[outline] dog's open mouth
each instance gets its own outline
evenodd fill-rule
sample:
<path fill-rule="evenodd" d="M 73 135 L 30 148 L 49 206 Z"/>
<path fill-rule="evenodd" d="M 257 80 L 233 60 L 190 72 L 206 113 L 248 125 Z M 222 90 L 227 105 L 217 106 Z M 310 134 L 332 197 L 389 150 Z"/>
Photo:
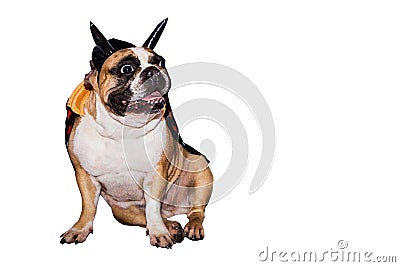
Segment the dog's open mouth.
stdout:
<path fill-rule="evenodd" d="M 111 103 L 113 109 L 122 115 L 124 113 L 147 114 L 153 114 L 158 113 L 164 108 L 165 104 L 165 100 L 162 95 L 158 91 L 154 91 L 154 92 L 147 96 L 139 100 L 131 100 L 127 99 L 124 95 L 116 95 Z"/>

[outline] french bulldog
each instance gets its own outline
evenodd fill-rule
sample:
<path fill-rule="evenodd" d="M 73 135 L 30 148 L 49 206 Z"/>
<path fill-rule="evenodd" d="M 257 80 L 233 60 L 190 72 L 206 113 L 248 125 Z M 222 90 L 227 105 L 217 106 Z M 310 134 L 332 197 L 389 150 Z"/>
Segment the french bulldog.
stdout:
<path fill-rule="evenodd" d="M 186 237 L 192 240 L 200 240 L 204 238 L 203 222 L 205 215 L 205 209 L 212 193 L 213 177 L 206 157 L 182 141 L 169 103 L 168 92 L 171 86 L 171 80 L 165 67 L 165 59 L 153 50 L 157 43 L 167 23 L 165 18 L 153 31 L 141 47 L 116 39 L 107 39 L 91 21 L 90 28 L 95 44 L 90 62 L 91 70 L 69 99 L 67 106 L 68 113 L 66 121 L 66 144 L 68 153 L 75 171 L 75 175 L 82 199 L 82 210 L 78 221 L 67 231 L 61 235 L 61 243 L 83 243 L 93 231 L 93 224 L 100 195 L 108 203 L 116 220 L 125 225 L 141 226 L 146 229 L 151 245 L 164 248 L 171 248 L 173 244 L 180 242 Z M 188 222 L 183 229 L 179 222 L 167 219 L 177 214 L 187 214 Z"/>

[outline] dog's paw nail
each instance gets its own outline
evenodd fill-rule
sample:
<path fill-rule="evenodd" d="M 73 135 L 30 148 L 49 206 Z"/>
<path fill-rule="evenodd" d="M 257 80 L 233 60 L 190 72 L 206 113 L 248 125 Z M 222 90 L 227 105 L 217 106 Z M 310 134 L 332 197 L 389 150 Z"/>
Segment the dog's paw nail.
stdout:
<path fill-rule="evenodd" d="M 61 236 L 60 244 L 68 243 L 69 244 L 74 243 L 76 244 L 84 242 L 89 234 L 92 233 L 93 233 L 93 229 L 90 228 L 82 229 L 71 228 Z"/>

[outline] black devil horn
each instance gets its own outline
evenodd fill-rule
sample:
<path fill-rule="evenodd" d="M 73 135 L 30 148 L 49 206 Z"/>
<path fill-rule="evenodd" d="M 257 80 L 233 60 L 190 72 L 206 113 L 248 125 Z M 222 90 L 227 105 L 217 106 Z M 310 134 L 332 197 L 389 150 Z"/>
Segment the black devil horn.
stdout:
<path fill-rule="evenodd" d="M 105 37 L 99 30 L 91 21 L 90 24 L 90 28 L 95 44 L 103 51 L 105 55 L 109 56 L 110 55 L 114 52 L 114 48 L 112 46 Z"/>
<path fill-rule="evenodd" d="M 169 18 L 165 18 L 164 20 L 159 23 L 147 39 L 142 46 L 145 47 L 152 49 L 154 49 L 167 23 L 168 19 Z"/>

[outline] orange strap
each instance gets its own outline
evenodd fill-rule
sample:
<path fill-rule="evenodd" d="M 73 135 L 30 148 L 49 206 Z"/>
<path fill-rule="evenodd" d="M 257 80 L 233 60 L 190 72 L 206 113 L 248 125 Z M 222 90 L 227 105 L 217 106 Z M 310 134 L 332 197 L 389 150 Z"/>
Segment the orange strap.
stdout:
<path fill-rule="evenodd" d="M 86 89 L 84 85 L 84 84 L 83 80 L 75 89 L 72 93 L 68 100 L 67 105 L 67 106 L 71 108 L 73 112 L 81 116 L 84 114 L 84 106 L 91 92 L 91 91 Z"/>

